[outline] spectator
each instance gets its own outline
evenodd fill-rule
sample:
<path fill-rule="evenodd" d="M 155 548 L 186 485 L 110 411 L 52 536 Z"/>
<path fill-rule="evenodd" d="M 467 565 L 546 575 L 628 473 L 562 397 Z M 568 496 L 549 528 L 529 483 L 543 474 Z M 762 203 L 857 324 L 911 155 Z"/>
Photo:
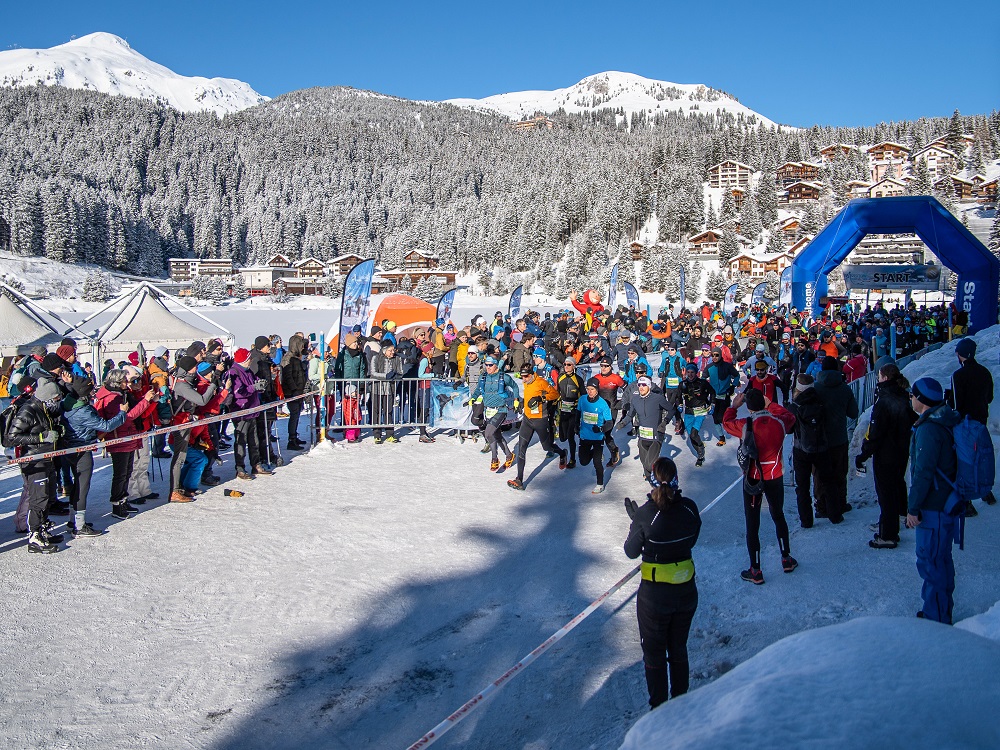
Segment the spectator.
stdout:
<path fill-rule="evenodd" d="M 853 393 L 844 381 L 838 367 L 838 360 L 831 356 L 823 357 L 823 368 L 815 380 L 815 390 L 824 406 L 824 424 L 827 446 L 817 464 L 818 470 L 819 488 L 815 514 L 817 518 L 828 518 L 834 525 L 842 522 L 844 513 L 852 507 L 847 501 L 848 445 L 848 419 L 857 419 L 859 414 L 858 405 Z"/>
<path fill-rule="evenodd" d="M 994 391 L 993 379 L 989 370 L 975 359 L 977 344 L 975 340 L 970 338 L 962 338 L 956 346 L 956 355 L 961 366 L 952 374 L 951 387 L 946 393 L 946 401 L 963 417 L 967 417 L 983 424 L 987 424 L 990 405 L 993 399 Z M 991 490 L 983 499 L 989 505 L 994 505 L 997 501 Z M 970 501 L 966 515 L 971 516 L 979 514 Z"/>

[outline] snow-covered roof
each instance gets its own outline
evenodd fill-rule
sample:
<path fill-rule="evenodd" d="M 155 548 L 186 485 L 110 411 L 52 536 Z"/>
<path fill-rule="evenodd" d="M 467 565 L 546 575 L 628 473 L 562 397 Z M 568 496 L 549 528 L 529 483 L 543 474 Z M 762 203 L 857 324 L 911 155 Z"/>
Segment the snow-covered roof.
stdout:
<path fill-rule="evenodd" d="M 329 265 L 330 264 L 340 263 L 338 262 L 352 258 L 356 258 L 360 260 L 364 260 L 363 256 L 356 253 L 348 253 L 336 257 L 328 261 Z"/>
<path fill-rule="evenodd" d="M 936 151 L 956 159 L 959 157 L 954 152 L 948 149 L 943 146 L 932 143 L 924 147 L 913 153 L 913 158 L 915 159 L 932 151 Z"/>
<path fill-rule="evenodd" d="M 883 141 L 872 146 L 867 149 L 868 153 L 876 150 L 888 148 L 894 148 L 908 152 L 911 150 L 908 147 L 895 142 Z"/>
<path fill-rule="evenodd" d="M 798 181 L 793 183 L 786 188 L 786 192 L 797 185 L 801 185 L 814 188 L 817 190 L 822 191 L 824 187 L 822 184 L 810 181 Z"/>
<path fill-rule="evenodd" d="M 733 159 L 727 159 L 717 164 L 710 166 L 709 169 L 710 170 L 718 168 L 728 164 L 733 164 L 739 167 L 744 168 L 752 172 L 755 171 L 748 165 Z"/>
<path fill-rule="evenodd" d="M 300 267 L 306 264 L 311 262 L 320 265 L 324 265 L 323 262 L 315 258 L 316 257 L 309 256 L 293 263 L 293 267 Z"/>
<path fill-rule="evenodd" d="M 404 254 L 404 257 L 414 254 L 416 254 L 429 259 L 437 259 L 438 257 L 436 254 L 426 253 L 417 249 L 412 249 Z"/>
<path fill-rule="evenodd" d="M 873 189 L 885 183 L 891 183 L 901 188 L 905 188 L 905 184 L 901 181 L 890 177 L 886 177 L 871 186 L 872 190 Z"/>

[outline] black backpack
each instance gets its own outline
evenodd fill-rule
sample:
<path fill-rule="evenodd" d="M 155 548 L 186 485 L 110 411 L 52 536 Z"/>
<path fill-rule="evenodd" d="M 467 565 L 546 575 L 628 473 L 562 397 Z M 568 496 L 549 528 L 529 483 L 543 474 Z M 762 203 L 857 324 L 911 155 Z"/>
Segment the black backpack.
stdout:
<path fill-rule="evenodd" d="M 0 415 L 0 429 L 3 429 L 0 433 L 0 445 L 5 448 L 13 447 L 7 443 L 7 436 L 20 408 L 25 401 L 19 399 L 14 401 L 4 409 Z"/>
<path fill-rule="evenodd" d="M 736 453 L 738 463 L 744 475 L 743 489 L 750 495 L 759 495 L 763 493 L 763 471 L 759 461 L 759 454 L 752 428 L 754 419 L 751 415 L 746 421 L 741 441 Z M 749 471 L 753 465 L 757 465 L 759 480 L 750 480 Z"/>
<path fill-rule="evenodd" d="M 796 421 L 794 429 L 797 437 L 800 449 L 808 453 L 819 453 L 825 451 L 828 447 L 825 425 L 825 408 L 823 402 L 812 389 L 808 389 L 795 403 L 795 411 Z"/>

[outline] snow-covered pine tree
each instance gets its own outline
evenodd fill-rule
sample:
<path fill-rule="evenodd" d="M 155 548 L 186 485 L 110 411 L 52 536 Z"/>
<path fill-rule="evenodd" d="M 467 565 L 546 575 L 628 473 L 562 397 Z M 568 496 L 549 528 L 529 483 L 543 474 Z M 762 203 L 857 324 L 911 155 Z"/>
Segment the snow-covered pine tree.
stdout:
<path fill-rule="evenodd" d="M 492 273 L 488 270 L 484 268 L 480 272 L 477 279 L 477 283 L 480 289 L 480 293 L 485 296 L 489 296 L 491 294 L 492 284 Z"/>
<path fill-rule="evenodd" d="M 767 300 L 774 301 L 778 300 L 780 293 L 780 278 L 777 272 L 773 271 L 768 271 L 765 276 L 764 282 L 766 283 L 764 295 Z"/>
<path fill-rule="evenodd" d="M 987 244 L 988 248 L 1000 259 L 1000 211 L 997 211 L 988 237 Z"/>
<path fill-rule="evenodd" d="M 111 297 L 110 276 L 100 271 L 91 271 L 85 278 L 83 289 L 83 300 L 91 302 L 105 302 Z"/>
<path fill-rule="evenodd" d="M 274 302 L 284 303 L 289 301 L 290 297 L 287 291 L 286 285 L 283 279 L 279 279 L 274 286 L 273 295 Z"/>
<path fill-rule="evenodd" d="M 212 276 L 210 279 L 210 286 L 209 299 L 215 304 L 220 304 L 224 302 L 229 298 L 228 289 L 228 284 L 226 278 L 221 276 Z"/>
<path fill-rule="evenodd" d="M 692 264 L 689 259 L 686 288 L 686 302 L 691 303 L 699 300 L 703 276 L 703 266 L 699 260 L 695 260 Z"/>
<path fill-rule="evenodd" d="M 756 196 L 754 192 L 747 190 L 740 212 L 740 221 L 742 234 L 756 244 L 759 239 L 763 231 L 763 227 L 760 214 L 758 210 Z"/>
<path fill-rule="evenodd" d="M 232 286 L 232 296 L 234 299 L 241 300 L 248 298 L 249 294 L 243 275 L 240 272 L 231 276 Z"/>
<path fill-rule="evenodd" d="M 964 130 L 961 113 L 956 107 L 948 123 L 947 129 L 944 138 L 946 147 L 957 155 L 959 159 L 958 170 L 965 169 L 965 152 L 966 146 L 963 138 Z"/>
<path fill-rule="evenodd" d="M 718 222 L 721 223 L 737 218 L 737 212 L 731 190 L 724 188 L 722 201 L 718 216 Z"/>
<path fill-rule="evenodd" d="M 800 227 L 802 232 L 806 234 L 815 235 L 819 232 L 823 225 L 822 217 L 819 207 L 815 201 L 810 201 L 800 221 Z"/>
<path fill-rule="evenodd" d="M 736 234 L 732 228 L 727 227 L 723 232 L 718 251 L 720 269 L 725 269 L 733 258 L 740 253 L 741 249 L 740 243 L 737 239 Z"/>
<path fill-rule="evenodd" d="M 705 294 L 707 298 L 713 301 L 722 301 L 728 288 L 731 283 L 727 277 L 721 271 L 711 271 L 707 278 Z"/>
<path fill-rule="evenodd" d="M 210 300 L 212 296 L 212 287 L 210 277 L 200 275 L 196 275 L 191 279 L 190 295 L 193 299 L 204 300 Z"/>
<path fill-rule="evenodd" d="M 737 302 L 742 301 L 751 291 L 756 282 L 752 280 L 749 274 L 745 273 L 738 273 L 735 280 L 737 284 Z"/>
<path fill-rule="evenodd" d="M 399 283 L 399 292 L 406 294 L 411 294 L 413 290 L 413 283 L 411 277 L 407 272 L 402 278 Z"/>
<path fill-rule="evenodd" d="M 620 243 L 616 261 L 618 268 L 618 285 L 619 289 L 624 289 L 623 283 L 627 282 L 635 284 L 636 280 L 635 268 L 630 245 L 627 235 L 624 235 Z M 646 253 L 650 252 L 649 248 L 646 248 Z"/>
<path fill-rule="evenodd" d="M 779 253 L 783 251 L 785 246 L 784 234 L 780 230 L 772 228 L 769 232 L 766 245 L 766 251 L 769 253 Z"/>
<path fill-rule="evenodd" d="M 763 174 L 755 192 L 760 220 L 764 226 L 771 226 L 778 219 L 778 203 L 776 183 L 776 176 L 774 172 L 768 172 Z"/>
<path fill-rule="evenodd" d="M 933 195 L 933 189 L 926 159 L 918 159 L 912 173 L 912 179 L 907 183 L 906 190 L 907 195 Z"/>
<path fill-rule="evenodd" d="M 322 287 L 322 291 L 323 295 L 332 298 L 337 298 L 343 296 L 344 284 L 344 279 L 331 274 L 324 277 Z"/>

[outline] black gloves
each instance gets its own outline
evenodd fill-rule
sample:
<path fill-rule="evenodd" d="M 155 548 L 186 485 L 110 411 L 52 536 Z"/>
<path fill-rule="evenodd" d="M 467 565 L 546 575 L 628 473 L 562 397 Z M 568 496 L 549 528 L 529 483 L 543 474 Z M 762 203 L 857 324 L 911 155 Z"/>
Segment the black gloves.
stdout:
<path fill-rule="evenodd" d="M 539 396 L 534 396 L 527 402 L 529 407 L 532 409 L 536 409 L 542 405 L 543 399 Z"/>
<path fill-rule="evenodd" d="M 627 513 L 630 519 L 634 519 L 635 516 L 638 510 L 638 506 L 636 502 L 627 497 L 624 500 L 624 505 Z"/>

